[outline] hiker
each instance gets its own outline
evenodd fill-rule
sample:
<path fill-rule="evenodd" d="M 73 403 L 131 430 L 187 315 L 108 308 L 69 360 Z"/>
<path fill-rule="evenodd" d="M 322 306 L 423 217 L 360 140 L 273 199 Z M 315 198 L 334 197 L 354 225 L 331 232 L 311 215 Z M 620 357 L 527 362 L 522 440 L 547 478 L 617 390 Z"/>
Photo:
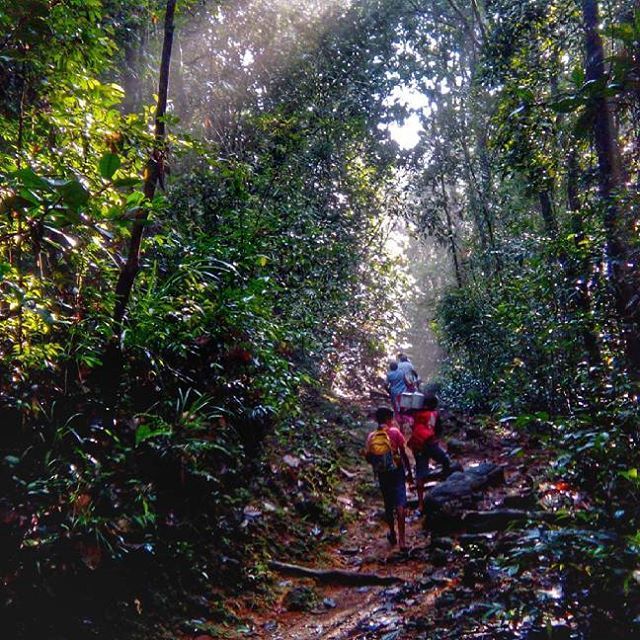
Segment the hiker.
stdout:
<path fill-rule="evenodd" d="M 387 373 L 387 389 L 390 396 L 394 414 L 396 421 L 400 424 L 402 421 L 402 417 L 400 411 L 400 400 L 402 393 L 407 390 L 404 373 L 400 371 L 398 363 L 394 360 L 389 362 L 389 369 Z"/>
<path fill-rule="evenodd" d="M 405 447 L 405 438 L 395 425 L 393 411 L 386 407 L 379 407 L 376 412 L 377 429 L 368 434 L 365 451 L 365 457 L 372 465 L 374 473 L 377 477 L 384 501 L 385 519 L 389 527 L 387 538 L 392 546 L 398 543 L 401 551 L 408 551 L 405 536 L 405 523 L 407 499 L 406 494 L 406 475 L 409 482 L 413 482 L 410 464 Z M 398 536 L 396 536 L 395 521 L 397 519 Z"/>
<path fill-rule="evenodd" d="M 413 430 L 407 444 L 414 454 L 415 464 L 416 489 L 418 497 L 418 509 L 419 513 L 424 513 L 424 490 L 429 471 L 429 459 L 433 459 L 442 465 L 443 476 L 447 478 L 451 469 L 451 460 L 445 451 L 440 447 L 439 439 L 442 429 L 441 420 L 438 409 L 438 398 L 433 394 L 425 395 L 422 409 L 408 410 L 413 419 Z"/>
<path fill-rule="evenodd" d="M 408 356 L 401 351 L 398 355 L 398 369 L 403 374 L 406 387 L 408 391 L 412 392 L 418 390 L 420 383 L 420 378 Z"/>

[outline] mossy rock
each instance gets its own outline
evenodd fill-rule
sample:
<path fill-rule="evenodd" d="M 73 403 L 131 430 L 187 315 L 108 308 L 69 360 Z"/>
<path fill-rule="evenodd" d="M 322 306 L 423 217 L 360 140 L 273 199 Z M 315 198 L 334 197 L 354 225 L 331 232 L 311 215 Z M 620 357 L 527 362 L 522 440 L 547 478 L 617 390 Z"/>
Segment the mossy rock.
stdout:
<path fill-rule="evenodd" d="M 316 591 L 312 587 L 306 586 L 299 586 L 288 591 L 283 600 L 283 606 L 289 611 L 309 611 L 317 607 L 319 602 L 319 597 Z"/>

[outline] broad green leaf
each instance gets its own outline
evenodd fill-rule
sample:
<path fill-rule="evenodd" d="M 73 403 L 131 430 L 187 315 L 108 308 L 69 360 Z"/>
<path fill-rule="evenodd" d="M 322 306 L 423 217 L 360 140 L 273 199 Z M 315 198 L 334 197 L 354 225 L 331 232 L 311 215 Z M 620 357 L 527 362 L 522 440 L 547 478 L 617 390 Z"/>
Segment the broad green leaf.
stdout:
<path fill-rule="evenodd" d="M 144 202 L 145 198 L 145 194 L 139 191 L 135 191 L 127 196 L 126 201 L 127 205 L 136 207 L 140 205 Z"/>
<path fill-rule="evenodd" d="M 109 152 L 104 154 L 99 163 L 99 170 L 102 177 L 107 180 L 111 179 L 114 174 L 118 169 L 121 165 L 121 161 L 118 155 Z"/>
<path fill-rule="evenodd" d="M 570 113 L 581 107 L 582 101 L 574 96 L 570 96 L 559 100 L 551 104 L 552 109 L 557 112 L 562 113 Z"/>
<path fill-rule="evenodd" d="M 2 281 L 7 274 L 10 273 L 11 269 L 11 265 L 7 262 L 0 262 L 0 281 Z"/>
<path fill-rule="evenodd" d="M 30 168 L 25 168 L 16 172 L 16 176 L 24 186 L 30 189 L 48 189 L 50 185 L 46 180 L 39 176 Z"/>
<path fill-rule="evenodd" d="M 113 181 L 113 186 L 118 188 L 121 187 L 131 187 L 139 185 L 142 179 L 134 177 L 127 177 L 125 178 L 120 178 Z"/>
<path fill-rule="evenodd" d="M 90 196 L 89 192 L 76 180 L 72 180 L 67 182 L 58 189 L 65 203 L 72 208 L 78 208 L 86 204 Z"/>

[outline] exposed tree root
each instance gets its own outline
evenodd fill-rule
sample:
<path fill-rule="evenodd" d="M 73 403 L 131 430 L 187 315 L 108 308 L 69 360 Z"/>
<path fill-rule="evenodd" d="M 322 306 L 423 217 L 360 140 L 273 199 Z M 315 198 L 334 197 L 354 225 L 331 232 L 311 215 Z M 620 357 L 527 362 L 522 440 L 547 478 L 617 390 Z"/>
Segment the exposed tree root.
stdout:
<path fill-rule="evenodd" d="M 269 564 L 269 568 L 280 573 L 293 576 L 313 578 L 321 582 L 338 584 L 350 586 L 381 585 L 387 585 L 394 584 L 404 581 L 400 578 L 395 576 L 384 576 L 376 574 L 356 572 L 334 569 L 314 569 L 302 566 L 272 560 Z"/>

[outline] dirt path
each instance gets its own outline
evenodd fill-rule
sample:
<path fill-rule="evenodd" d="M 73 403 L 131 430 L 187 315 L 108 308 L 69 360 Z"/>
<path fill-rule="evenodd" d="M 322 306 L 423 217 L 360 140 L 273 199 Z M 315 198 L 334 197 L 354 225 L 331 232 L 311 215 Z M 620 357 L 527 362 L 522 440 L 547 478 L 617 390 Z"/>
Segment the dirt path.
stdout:
<path fill-rule="evenodd" d="M 424 531 L 422 519 L 410 511 L 407 527 L 407 540 L 411 548 L 407 558 L 386 542 L 386 527 L 382 519 L 382 502 L 368 465 L 363 461 L 343 471 L 343 481 L 338 501 L 351 519 L 340 545 L 330 548 L 319 558 L 310 558 L 306 565 L 315 568 L 334 568 L 396 576 L 404 581 L 393 587 L 353 587 L 318 585 L 309 580 L 282 577 L 279 582 L 280 598 L 271 613 L 253 616 L 251 627 L 253 637 L 289 640 L 320 638 L 327 640 L 366 639 L 400 640 L 404 638 L 493 638 L 496 629 L 484 621 L 492 606 L 492 593 L 511 586 L 509 576 L 494 575 L 487 583 L 486 567 L 492 556 L 483 543 L 492 546 L 499 542 L 504 533 L 473 535 L 463 534 L 437 538 Z M 478 424 L 466 423 L 457 432 L 446 434 L 458 453 L 453 457 L 467 469 L 487 460 L 504 465 L 506 484 L 486 491 L 479 501 L 478 509 L 490 510 L 501 504 L 506 494 L 520 496 L 530 492 L 531 474 L 541 473 L 546 461 L 528 452 L 526 437 L 495 425 L 489 430 Z M 317 605 L 310 611 L 300 612 L 287 611 L 284 603 L 285 595 L 300 586 L 312 587 L 318 595 Z M 482 565 L 474 576 L 474 555 L 483 557 Z M 365 427 L 354 441 L 365 440 Z M 415 504 L 415 495 L 410 493 L 409 500 Z"/>

